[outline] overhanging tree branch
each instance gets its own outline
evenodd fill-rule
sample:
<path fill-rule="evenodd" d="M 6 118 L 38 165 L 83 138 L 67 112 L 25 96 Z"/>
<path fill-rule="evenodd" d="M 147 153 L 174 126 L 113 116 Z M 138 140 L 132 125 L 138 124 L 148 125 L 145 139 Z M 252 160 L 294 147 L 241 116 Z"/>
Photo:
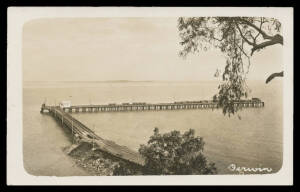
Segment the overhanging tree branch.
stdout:
<path fill-rule="evenodd" d="M 282 44 L 283 46 L 283 38 L 282 36 L 278 34 L 274 36 L 267 36 L 270 37 L 270 41 L 266 41 L 262 43 L 258 44 L 256 44 L 254 40 L 254 42 L 249 41 L 245 36 L 241 30 L 238 24 L 239 23 L 235 23 L 236 26 L 241 36 L 248 44 L 253 46 L 253 48 L 251 50 L 251 56 L 252 56 L 254 52 L 258 50 L 266 47 L 269 46 L 276 44 Z M 260 30 L 259 27 L 258 29 Z"/>
<path fill-rule="evenodd" d="M 251 55 L 253 55 L 254 52 L 258 50 L 272 45 L 279 44 L 283 45 L 283 39 L 281 35 L 275 35 L 270 41 L 266 41 L 262 43 L 258 44 L 255 44 L 252 49 L 251 51 Z"/>
<path fill-rule="evenodd" d="M 271 74 L 267 79 L 266 82 L 266 84 L 270 82 L 270 81 L 276 77 L 283 77 L 283 70 L 282 72 L 276 73 Z"/>
<path fill-rule="evenodd" d="M 279 34 L 277 34 L 273 36 L 271 36 L 264 32 L 261 28 L 261 27 L 262 26 L 258 27 L 254 24 L 244 19 L 240 18 L 238 18 L 238 20 L 245 24 L 250 26 L 257 30 L 263 37 L 265 39 L 270 39 L 272 40 L 277 39 L 281 41 L 281 42 L 278 43 L 283 44 L 283 37 Z M 265 21 L 261 21 L 261 26 L 264 22 Z"/>

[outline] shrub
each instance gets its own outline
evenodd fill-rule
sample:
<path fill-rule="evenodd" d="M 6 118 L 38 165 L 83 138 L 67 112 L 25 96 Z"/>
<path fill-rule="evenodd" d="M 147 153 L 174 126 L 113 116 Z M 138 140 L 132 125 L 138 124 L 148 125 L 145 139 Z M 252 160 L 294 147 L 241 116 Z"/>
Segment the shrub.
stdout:
<path fill-rule="evenodd" d="M 209 163 L 203 153 L 204 147 L 204 142 L 202 137 L 195 136 L 195 132 L 192 128 L 183 134 L 178 131 L 172 131 L 168 133 L 162 134 L 159 133 L 159 129 L 155 127 L 154 133 L 150 138 L 147 145 L 141 145 L 139 149 L 140 154 L 145 158 L 145 164 L 143 168 L 143 174 L 150 175 L 189 175 L 193 174 L 197 175 L 202 174 L 216 174 L 217 170 L 214 163 Z"/>

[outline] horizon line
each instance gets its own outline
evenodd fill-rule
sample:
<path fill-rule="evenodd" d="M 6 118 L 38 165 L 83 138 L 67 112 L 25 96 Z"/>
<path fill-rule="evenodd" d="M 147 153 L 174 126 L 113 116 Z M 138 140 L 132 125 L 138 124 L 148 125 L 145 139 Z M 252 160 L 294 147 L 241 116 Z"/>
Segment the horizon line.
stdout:
<path fill-rule="evenodd" d="M 41 80 L 28 80 L 30 81 L 23 80 L 23 82 L 193 82 L 210 81 L 223 81 L 221 80 L 215 79 L 217 80 L 97 80 L 93 81 L 87 80 L 53 80 L 49 81 Z M 261 81 L 261 79 L 257 79 L 249 80 L 248 78 L 248 81 Z"/>

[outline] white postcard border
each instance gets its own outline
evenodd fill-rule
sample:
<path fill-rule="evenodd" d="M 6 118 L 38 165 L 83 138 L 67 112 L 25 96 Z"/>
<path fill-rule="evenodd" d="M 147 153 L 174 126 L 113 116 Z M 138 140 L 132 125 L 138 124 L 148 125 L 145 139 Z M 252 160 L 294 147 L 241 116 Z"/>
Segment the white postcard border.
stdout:
<path fill-rule="evenodd" d="M 8 90 L 7 95 L 7 184 L 10 185 L 291 185 L 293 181 L 293 8 L 269 8 L 265 7 L 255 8 L 240 8 L 208 7 L 203 8 L 189 7 L 182 8 L 178 7 L 169 8 L 153 7 L 144 8 L 130 7 L 123 8 L 117 7 L 8 7 L 7 56 L 7 86 Z M 181 16 L 256 16 L 275 17 L 279 19 L 283 24 L 284 48 L 283 46 L 284 70 L 284 102 L 283 157 L 284 155 L 282 168 L 278 173 L 267 175 L 215 175 L 193 176 L 80 176 L 67 177 L 41 176 L 34 176 L 27 173 L 23 166 L 22 137 L 22 66 L 22 28 L 25 23 L 34 19 L 60 17 L 178 17 Z"/>

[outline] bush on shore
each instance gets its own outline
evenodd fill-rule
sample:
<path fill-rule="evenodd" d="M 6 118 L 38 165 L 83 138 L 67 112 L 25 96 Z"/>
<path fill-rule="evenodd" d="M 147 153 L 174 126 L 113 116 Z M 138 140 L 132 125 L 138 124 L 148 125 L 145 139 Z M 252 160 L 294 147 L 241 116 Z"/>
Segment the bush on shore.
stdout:
<path fill-rule="evenodd" d="M 172 131 L 168 133 L 162 134 L 159 133 L 159 129 L 155 128 L 154 133 L 150 138 L 147 145 L 141 145 L 139 150 L 140 154 L 144 156 L 145 160 L 145 164 L 143 168 L 143 173 L 147 175 L 193 175 L 212 174 L 216 174 L 217 170 L 214 163 L 209 163 L 203 153 L 204 147 L 204 142 L 202 137 L 195 136 L 195 131 L 191 129 L 182 134 L 178 131 Z"/>

